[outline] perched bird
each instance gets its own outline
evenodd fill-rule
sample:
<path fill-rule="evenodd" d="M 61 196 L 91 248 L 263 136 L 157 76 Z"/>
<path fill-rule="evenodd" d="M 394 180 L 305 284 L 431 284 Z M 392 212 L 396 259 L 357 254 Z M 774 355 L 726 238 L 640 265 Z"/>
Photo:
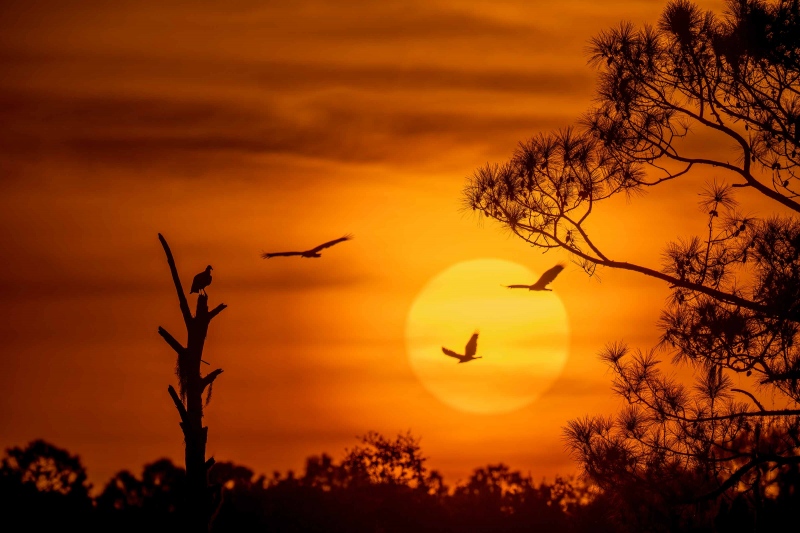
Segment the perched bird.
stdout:
<path fill-rule="evenodd" d="M 552 289 L 545 287 L 553 281 L 564 268 L 564 264 L 558 264 L 543 273 L 539 279 L 534 284 L 530 285 L 517 284 L 515 285 L 507 285 L 508 288 L 524 288 L 533 291 L 552 291 Z"/>
<path fill-rule="evenodd" d="M 338 243 L 352 239 L 352 235 L 348 235 L 329 241 L 309 250 L 303 251 L 282 252 L 270 253 L 263 253 L 261 258 L 268 259 L 277 256 L 291 256 L 298 255 L 305 258 L 316 258 L 321 257 L 320 251 L 324 249 L 332 246 Z"/>
<path fill-rule="evenodd" d="M 475 357 L 477 346 L 478 332 L 475 332 L 467 343 L 465 349 L 465 354 L 463 355 L 457 353 L 442 346 L 443 353 L 451 357 L 458 359 L 461 364 L 475 359 L 479 359 L 483 357 Z"/>
<path fill-rule="evenodd" d="M 212 279 L 211 274 L 212 266 L 208 265 L 204 271 L 198 274 L 194 277 L 190 291 L 190 294 L 196 292 L 205 294 L 205 288 L 211 283 Z"/>

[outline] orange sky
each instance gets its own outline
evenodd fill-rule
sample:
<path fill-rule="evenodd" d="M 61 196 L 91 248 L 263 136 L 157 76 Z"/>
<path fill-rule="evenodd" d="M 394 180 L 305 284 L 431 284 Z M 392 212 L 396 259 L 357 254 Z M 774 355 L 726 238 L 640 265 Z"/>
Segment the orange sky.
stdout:
<path fill-rule="evenodd" d="M 175 383 L 173 353 L 155 331 L 162 325 L 182 340 L 184 333 L 158 231 L 169 240 L 185 285 L 209 263 L 214 267 L 209 303 L 229 306 L 212 324 L 204 358 L 223 369 L 207 412 L 210 454 L 267 473 L 301 468 L 306 456 L 326 451 L 339 458 L 358 436 L 374 429 L 389 436 L 409 430 L 420 438 L 431 465 L 453 484 L 477 467 L 502 461 L 539 479 L 576 471 L 561 441 L 561 428 L 568 419 L 613 411 L 619 406 L 597 353 L 609 341 L 624 340 L 647 349 L 658 335 L 654 325 L 668 289 L 637 275 L 604 271 L 598 283 L 570 264 L 553 285 L 567 312 L 571 334 L 569 356 L 562 375 L 540 399 L 521 410 L 497 415 L 463 413 L 439 401 L 419 382 L 409 362 L 404 335 L 408 310 L 428 280 L 457 262 L 489 257 L 517 262 L 538 273 L 567 258 L 555 251 L 545 255 L 459 208 L 466 176 L 488 161 L 503 161 L 525 137 L 572 123 L 590 104 L 594 77 L 584 50 L 590 36 L 623 20 L 656 22 L 663 1 L 502 1 L 297 2 L 11 1 L 0 3 L 0 225 L 3 370 L 0 374 L 0 445 L 4 448 L 42 437 L 81 456 L 92 482 L 101 487 L 119 468 L 139 470 L 144 463 L 165 456 L 182 461 L 182 434 L 166 386 Z M 603 205 L 591 229 L 614 258 L 657 266 L 664 241 L 703 230 L 695 191 L 671 186 L 645 198 L 613 200 Z M 320 260 L 260 259 L 260 252 L 308 247 L 350 232 L 356 239 L 326 251 Z M 699 3 L 717 9 L 721 1 Z"/>

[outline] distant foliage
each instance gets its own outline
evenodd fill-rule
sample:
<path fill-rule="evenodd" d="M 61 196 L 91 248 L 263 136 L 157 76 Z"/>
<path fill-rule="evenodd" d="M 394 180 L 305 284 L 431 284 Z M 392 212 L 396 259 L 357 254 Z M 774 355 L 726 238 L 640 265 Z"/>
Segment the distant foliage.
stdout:
<path fill-rule="evenodd" d="M 103 491 L 96 499 L 96 508 L 103 523 L 122 531 L 142 531 L 150 524 L 159 523 L 163 528 L 180 529 L 179 512 L 185 504 L 186 492 L 186 475 L 184 469 L 173 464 L 171 460 L 165 458 L 145 465 L 139 479 L 127 470 L 119 471 L 106 485 Z"/>
<path fill-rule="evenodd" d="M 257 475 L 249 468 L 229 462 L 217 462 L 209 472 L 209 484 L 222 487 L 222 503 L 212 522 L 211 531 L 217 533 L 252 531 L 288 532 L 397 533 L 412 531 L 452 533 L 533 531 L 566 533 L 614 531 L 602 499 L 583 484 L 570 479 L 558 478 L 552 483 L 534 483 L 531 477 L 498 463 L 476 469 L 468 480 L 448 488 L 439 474 L 426 468 L 418 439 L 407 433 L 390 439 L 371 431 L 359 439 L 359 444 L 346 452 L 340 462 L 326 454 L 308 457 L 303 474 L 274 472 L 273 476 Z M 53 530 L 66 524 L 83 531 L 181 531 L 180 513 L 186 497 L 185 471 L 166 458 L 144 465 L 140 476 L 124 470 L 113 476 L 94 500 L 87 498 L 63 506 L 59 500 L 47 498 L 48 494 L 64 495 L 41 486 L 26 495 L 35 507 L 29 506 L 18 513 L 8 506 L 4 516 L 27 516 L 24 531 L 40 531 L 35 527 L 45 525 Z M 5 497 L 19 491 L 20 485 L 6 485 Z M 45 442 L 46 449 L 58 450 Z M 46 523 L 36 517 L 48 517 Z"/>
<path fill-rule="evenodd" d="M 65 496 L 85 496 L 90 488 L 86 480 L 86 473 L 78 456 L 72 456 L 65 450 L 56 447 L 42 440 L 34 440 L 24 448 L 14 447 L 7 450 L 0 467 L 0 474 L 5 479 L 11 480 L 23 486 L 28 486 L 44 493 L 55 493 Z"/>
<path fill-rule="evenodd" d="M 349 451 L 342 464 L 350 480 L 356 484 L 375 485 L 375 484 L 400 485 L 413 489 L 417 489 L 436 493 L 441 487 L 441 478 L 436 471 L 428 471 L 425 466 L 426 458 L 422 457 L 418 440 L 409 433 L 398 435 L 395 440 L 390 440 L 375 432 L 370 432 L 360 438 L 362 444 Z"/>
<path fill-rule="evenodd" d="M 44 531 L 50 528 L 83 524 L 91 517 L 92 501 L 89 495 L 90 486 L 87 482 L 86 471 L 78 457 L 43 440 L 34 440 L 24 448 L 16 447 L 7 449 L 0 465 L 0 515 L 5 522 L 15 524 L 23 531 Z"/>

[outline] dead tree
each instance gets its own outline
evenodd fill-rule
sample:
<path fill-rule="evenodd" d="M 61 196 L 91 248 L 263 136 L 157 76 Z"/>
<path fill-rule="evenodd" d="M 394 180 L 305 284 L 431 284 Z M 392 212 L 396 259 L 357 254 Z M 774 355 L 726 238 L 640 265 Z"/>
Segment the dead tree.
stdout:
<path fill-rule="evenodd" d="M 200 371 L 203 349 L 210 321 L 227 306 L 221 303 L 209 312 L 207 294 L 198 294 L 195 316 L 191 314 L 188 302 L 181 283 L 172 253 L 164 237 L 160 233 L 158 236 L 166 254 L 187 332 L 187 342 L 185 347 L 172 335 L 160 326 L 157 331 L 177 354 L 176 373 L 179 379 L 179 392 L 171 385 L 167 388 L 180 416 L 180 426 L 183 432 L 185 445 L 186 490 L 185 515 L 186 532 L 207 532 L 211 516 L 219 502 L 219 491 L 209 487 L 207 473 L 214 462 L 213 458 L 205 459 L 208 429 L 202 425 L 203 409 L 210 399 L 212 384 L 223 369 L 216 369 L 202 377 Z M 206 401 L 201 397 L 207 389 Z"/>

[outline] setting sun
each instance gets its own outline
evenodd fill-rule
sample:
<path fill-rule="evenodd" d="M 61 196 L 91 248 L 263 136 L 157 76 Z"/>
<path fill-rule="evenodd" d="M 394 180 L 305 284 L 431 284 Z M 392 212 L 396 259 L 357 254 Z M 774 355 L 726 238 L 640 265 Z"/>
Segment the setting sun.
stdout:
<path fill-rule="evenodd" d="M 569 333 L 566 310 L 555 292 L 533 292 L 502 287 L 506 284 L 536 281 L 537 275 L 522 265 L 500 259 L 480 259 L 458 263 L 448 268 L 430 280 L 416 298 L 408 314 L 406 332 L 407 348 L 413 369 L 428 390 L 447 405 L 460 410 L 477 413 L 499 413 L 512 411 L 530 404 L 548 388 L 561 372 L 568 357 Z M 443 346 L 460 353 L 475 330 L 479 332 L 477 356 L 482 358 L 463 364 L 442 353 Z"/>

